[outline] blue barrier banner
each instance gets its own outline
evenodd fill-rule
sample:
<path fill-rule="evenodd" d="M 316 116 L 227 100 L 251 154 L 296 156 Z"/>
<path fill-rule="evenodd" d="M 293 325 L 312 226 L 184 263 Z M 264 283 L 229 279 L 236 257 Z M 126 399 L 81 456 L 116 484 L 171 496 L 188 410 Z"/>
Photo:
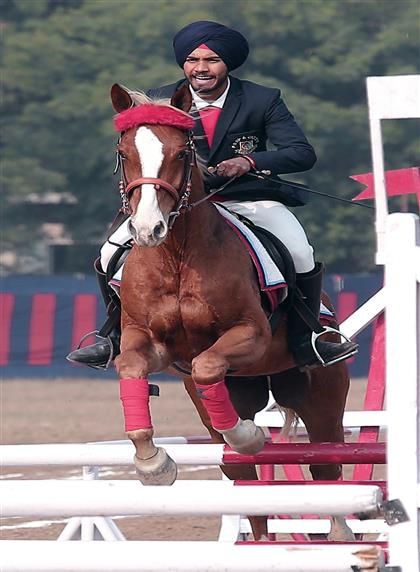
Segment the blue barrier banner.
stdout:
<path fill-rule="evenodd" d="M 93 377 L 116 378 L 113 366 L 106 372 L 71 364 L 65 360 L 65 356 L 76 347 L 83 335 L 100 327 L 105 319 L 105 312 L 94 275 L 81 278 L 70 276 L 27 276 L 20 275 L 3 278 L 0 296 L 0 363 L 3 378 L 15 378 Z M 373 275 L 329 275 L 325 277 L 324 284 L 325 289 L 333 301 L 340 323 L 382 287 L 382 276 L 378 273 Z M 353 377 L 362 377 L 367 376 L 369 366 L 373 324 L 356 337 L 360 347 L 358 356 L 350 363 L 350 372 Z"/>

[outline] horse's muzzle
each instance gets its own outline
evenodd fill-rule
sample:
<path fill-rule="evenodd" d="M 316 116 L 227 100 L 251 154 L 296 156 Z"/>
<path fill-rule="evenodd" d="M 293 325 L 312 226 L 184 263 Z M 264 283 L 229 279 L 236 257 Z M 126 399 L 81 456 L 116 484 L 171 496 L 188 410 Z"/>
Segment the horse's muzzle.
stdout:
<path fill-rule="evenodd" d="M 168 225 L 164 221 L 160 221 L 153 226 L 152 228 L 138 229 L 135 227 L 131 220 L 130 220 L 128 224 L 128 228 L 130 233 L 133 238 L 134 242 L 139 246 L 143 246 L 148 247 L 158 246 L 165 240 L 168 233 Z"/>

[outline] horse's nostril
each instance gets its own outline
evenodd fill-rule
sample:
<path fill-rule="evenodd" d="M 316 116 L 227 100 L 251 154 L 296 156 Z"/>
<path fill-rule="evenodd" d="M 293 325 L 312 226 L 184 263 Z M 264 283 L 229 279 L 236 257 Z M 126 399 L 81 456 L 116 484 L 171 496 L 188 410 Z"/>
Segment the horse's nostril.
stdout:
<path fill-rule="evenodd" d="M 154 238 L 159 238 L 163 236 L 166 230 L 165 224 L 162 221 L 157 224 L 156 225 L 153 230 L 153 234 Z"/>

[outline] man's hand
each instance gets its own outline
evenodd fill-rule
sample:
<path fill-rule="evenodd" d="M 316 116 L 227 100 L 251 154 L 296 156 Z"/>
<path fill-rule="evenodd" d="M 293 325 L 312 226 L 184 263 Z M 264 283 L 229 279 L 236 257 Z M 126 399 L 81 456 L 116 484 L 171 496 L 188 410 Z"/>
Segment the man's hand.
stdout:
<path fill-rule="evenodd" d="M 251 164 L 248 160 L 243 157 L 236 157 L 238 158 L 229 159 L 222 162 L 218 164 L 214 171 L 217 175 L 229 178 L 241 176 L 248 172 L 251 168 Z"/>

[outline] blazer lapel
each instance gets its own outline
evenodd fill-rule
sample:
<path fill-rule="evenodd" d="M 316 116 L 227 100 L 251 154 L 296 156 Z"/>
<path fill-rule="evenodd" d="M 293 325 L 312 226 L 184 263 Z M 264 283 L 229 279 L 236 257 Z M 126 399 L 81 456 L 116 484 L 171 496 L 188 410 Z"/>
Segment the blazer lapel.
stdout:
<path fill-rule="evenodd" d="M 230 126 L 240 107 L 242 91 L 240 83 L 236 78 L 230 77 L 231 85 L 216 127 L 212 148 L 210 148 L 209 159 L 210 160 L 222 142 Z"/>

